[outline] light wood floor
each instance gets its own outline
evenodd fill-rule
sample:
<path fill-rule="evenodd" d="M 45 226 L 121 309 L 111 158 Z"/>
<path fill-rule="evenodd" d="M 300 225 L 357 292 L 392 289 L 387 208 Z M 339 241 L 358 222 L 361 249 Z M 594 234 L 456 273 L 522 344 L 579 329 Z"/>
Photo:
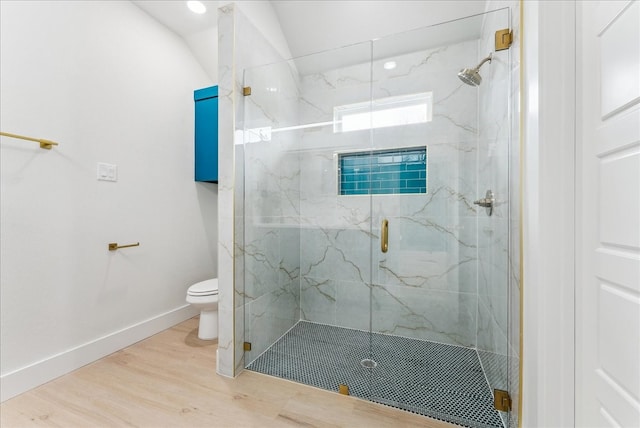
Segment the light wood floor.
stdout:
<path fill-rule="evenodd" d="M 37 388 L 0 404 L 0 427 L 5 428 L 36 426 L 72 427 L 116 427 L 125 426 L 148 427 L 272 427 L 287 426 L 310 427 L 425 427 L 442 428 L 455 426 L 399 410 L 249 371 L 245 371 L 234 380 L 215 375 L 216 342 L 202 341 L 197 338 L 197 317 Z"/>

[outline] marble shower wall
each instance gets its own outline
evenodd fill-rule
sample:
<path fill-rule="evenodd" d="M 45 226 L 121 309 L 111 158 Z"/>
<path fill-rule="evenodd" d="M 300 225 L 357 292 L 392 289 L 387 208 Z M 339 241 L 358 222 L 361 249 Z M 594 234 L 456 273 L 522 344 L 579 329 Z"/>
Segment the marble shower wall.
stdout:
<path fill-rule="evenodd" d="M 254 104 L 246 106 L 242 91 L 245 69 L 264 64 L 281 62 L 282 58 L 266 39 L 233 3 L 218 9 L 219 119 L 219 214 L 219 328 L 217 373 L 232 377 L 245 367 L 244 344 L 246 327 L 256 331 L 266 325 L 286 330 L 286 324 L 292 324 L 299 319 L 295 304 L 283 310 L 284 301 L 297 301 L 295 271 L 297 248 L 288 244 L 299 242 L 297 231 L 269 226 L 270 219 L 265 216 L 257 219 L 252 210 L 245 220 L 245 157 L 250 161 L 261 160 L 265 171 L 279 164 L 285 164 L 295 170 L 296 160 L 291 161 L 286 153 L 273 153 L 287 147 L 287 142 L 281 141 L 268 147 L 257 142 L 245 151 L 243 131 L 245 108 L 250 112 L 249 120 L 260 121 L 265 117 L 251 108 Z M 246 182 L 247 193 L 273 192 L 272 188 L 259 187 L 254 183 Z M 280 272 L 294 272 L 289 282 L 277 278 Z M 245 315 L 253 314 L 261 322 L 245 324 Z M 296 187 L 295 177 L 288 185 L 284 177 L 281 182 L 268 184 Z M 258 248 L 266 244 L 276 253 L 265 253 Z M 265 266 L 279 266 L 276 272 L 265 273 Z M 281 105 L 273 114 L 284 114 L 288 109 Z M 256 176 L 257 170 L 248 167 L 247 172 Z M 284 213 L 278 212 L 271 217 L 278 217 Z M 283 85 L 289 89 L 293 85 Z"/>
<path fill-rule="evenodd" d="M 218 120 L 219 130 L 218 145 L 219 160 L 218 209 L 219 222 L 218 227 L 218 254 L 219 302 L 218 306 L 219 324 L 219 330 L 217 364 L 217 372 L 225 376 L 234 376 L 234 339 L 235 333 L 234 312 L 234 258 L 235 254 L 234 217 L 234 168 L 235 148 L 233 143 L 234 131 L 234 121 L 236 97 L 235 88 L 235 77 L 233 73 L 234 53 L 234 34 L 235 30 L 234 9 L 233 4 L 218 9 L 219 45 L 219 116 Z"/>
<path fill-rule="evenodd" d="M 333 122 L 333 106 L 357 103 L 369 100 L 371 88 L 371 43 L 365 43 L 338 50 L 315 55 L 301 64 L 301 70 L 314 70 L 302 76 L 300 84 L 301 94 L 299 105 L 301 123 L 318 125 L 303 130 L 300 141 L 300 232 L 301 318 L 315 322 L 367 330 L 369 325 L 368 304 L 371 279 L 370 258 L 370 202 L 368 197 L 356 197 L 345 200 L 337 197 L 336 152 L 364 150 L 370 147 L 370 131 L 356 131 L 349 133 L 334 133 Z M 344 58 L 357 64 L 348 66 L 335 61 Z M 317 71 L 323 68 L 330 70 Z"/>
<path fill-rule="evenodd" d="M 281 131 L 281 129 L 297 125 L 298 105 L 297 72 L 292 62 L 282 62 L 245 70 L 244 84 L 252 88 L 251 96 L 245 98 L 244 173 L 244 280 L 245 340 L 252 343 L 251 351 L 245 352 L 245 364 L 249 364 L 294 325 L 300 318 L 300 234 L 299 223 L 300 201 L 300 167 L 298 151 L 299 141 L 298 131 Z"/>
<path fill-rule="evenodd" d="M 433 92 L 433 120 L 429 123 L 340 133 L 334 133 L 331 126 L 308 130 L 302 134 L 300 159 L 301 287 L 301 317 L 306 320 L 368 331 L 370 320 L 373 331 L 475 347 L 477 294 L 476 287 L 477 266 L 476 209 L 472 202 L 476 196 L 475 178 L 477 167 L 477 91 L 462 84 L 456 76 L 460 68 L 477 57 L 477 39 L 466 42 L 395 56 L 398 67 L 390 72 L 381 67 L 387 58 L 364 64 L 340 67 L 326 72 L 307 74 L 302 79 L 300 112 L 303 123 L 319 123 L 333 120 L 333 106 L 368 101 L 373 94 L 374 99 L 392 96 Z M 337 153 L 417 146 L 428 147 L 428 194 L 408 195 L 337 196 Z M 380 222 L 384 218 L 389 220 L 389 253 L 383 254 L 379 249 Z M 378 46 L 373 42 L 374 56 Z"/>

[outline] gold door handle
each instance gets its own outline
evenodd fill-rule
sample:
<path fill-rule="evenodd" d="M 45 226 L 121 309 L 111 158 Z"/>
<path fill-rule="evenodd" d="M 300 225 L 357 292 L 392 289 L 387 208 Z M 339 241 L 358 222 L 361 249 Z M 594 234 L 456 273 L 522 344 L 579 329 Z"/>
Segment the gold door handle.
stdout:
<path fill-rule="evenodd" d="M 381 251 L 385 254 L 388 250 L 388 223 L 389 223 L 387 219 L 383 219 L 382 221 L 381 228 Z"/>

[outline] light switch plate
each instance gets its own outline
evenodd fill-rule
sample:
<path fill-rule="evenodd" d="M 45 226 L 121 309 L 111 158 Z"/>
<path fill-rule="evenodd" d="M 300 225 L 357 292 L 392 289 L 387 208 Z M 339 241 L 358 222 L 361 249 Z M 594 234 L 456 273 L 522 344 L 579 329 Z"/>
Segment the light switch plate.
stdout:
<path fill-rule="evenodd" d="M 115 165 L 104 163 L 97 163 L 97 179 L 104 181 L 110 181 L 114 182 L 117 181 L 117 166 Z"/>

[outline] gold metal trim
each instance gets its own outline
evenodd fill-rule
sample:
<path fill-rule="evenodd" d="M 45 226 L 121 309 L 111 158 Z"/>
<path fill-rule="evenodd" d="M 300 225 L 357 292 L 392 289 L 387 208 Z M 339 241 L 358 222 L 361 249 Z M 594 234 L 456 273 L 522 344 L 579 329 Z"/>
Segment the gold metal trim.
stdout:
<path fill-rule="evenodd" d="M 518 428 L 522 428 L 523 406 L 523 364 L 524 318 L 523 314 L 524 304 L 524 244 L 523 240 L 524 234 L 523 230 L 524 186 L 523 180 L 524 174 L 524 131 L 525 103 L 523 90 L 524 82 L 524 0 L 520 0 L 519 5 L 519 27 L 518 31 L 519 39 L 519 92 L 519 143 L 520 147 L 519 160 L 519 228 L 519 271 L 520 285 L 519 289 L 520 293 L 519 298 L 519 325 L 518 386 L 517 408 L 518 420 Z"/>
<path fill-rule="evenodd" d="M 116 243 L 109 243 L 108 246 L 108 250 L 110 251 L 114 251 L 119 249 L 124 248 L 139 246 L 140 244 L 138 241 L 137 243 L 133 244 L 124 245 L 120 246 Z"/>
<path fill-rule="evenodd" d="M 387 219 L 383 219 L 382 221 L 381 228 L 381 251 L 385 254 L 388 250 L 388 223 L 389 223 Z"/>
<path fill-rule="evenodd" d="M 234 148 L 231 152 L 231 192 L 231 205 L 233 214 L 231 218 L 232 228 L 232 236 L 230 248 L 232 248 L 232 274 L 231 281 L 232 287 L 231 291 L 232 333 L 232 346 L 230 347 L 232 351 L 232 374 L 234 378 L 239 374 L 238 369 L 239 361 L 235 361 L 238 353 L 236 350 L 237 344 L 237 322 L 236 317 L 237 313 L 236 298 L 236 270 L 237 266 L 235 253 L 236 243 L 236 218 L 237 214 L 235 209 L 236 197 L 236 151 Z M 232 147 L 235 147 L 233 143 L 235 137 L 233 131 L 236 125 L 236 107 L 239 100 L 237 96 L 236 85 L 236 60 L 233 53 L 236 52 L 236 14 L 233 2 L 230 6 L 231 13 L 229 16 L 233 19 L 232 26 L 231 36 L 232 46 L 230 52 L 232 52 L 231 67 L 232 65 L 231 80 L 231 87 L 232 91 L 231 104 L 232 109 L 231 120 L 231 137 Z M 245 333 L 243 329 L 242 337 L 244 341 Z M 241 359 L 244 367 L 244 355 Z M 244 210 L 243 208 L 242 215 L 244 219 Z M 245 316 L 243 308 L 243 321 Z M 244 282 L 242 290 L 244 294 Z M 244 220 L 243 221 L 242 226 L 244 226 Z"/>
<path fill-rule="evenodd" d="M 58 145 L 58 143 L 50 140 L 34 138 L 5 132 L 0 132 L 0 135 L 13 138 L 37 142 L 40 144 L 40 148 L 48 150 L 51 150 L 54 145 Z"/>
<path fill-rule="evenodd" d="M 349 388 L 349 386 L 345 384 L 340 384 L 339 386 L 339 390 L 338 392 L 343 395 L 350 395 Z"/>
<path fill-rule="evenodd" d="M 494 389 L 494 406 L 496 410 L 500 411 L 507 412 L 511 410 L 511 398 L 508 392 L 503 390 Z"/>
<path fill-rule="evenodd" d="M 252 346 L 251 342 L 243 342 L 243 350 L 246 351 L 251 351 L 252 347 Z"/>
<path fill-rule="evenodd" d="M 509 29 L 503 29 L 495 32 L 495 51 L 498 51 L 507 49 L 511 46 L 513 39 L 512 31 Z"/>
<path fill-rule="evenodd" d="M 243 96 L 250 96 L 251 94 L 251 87 L 243 87 Z"/>

